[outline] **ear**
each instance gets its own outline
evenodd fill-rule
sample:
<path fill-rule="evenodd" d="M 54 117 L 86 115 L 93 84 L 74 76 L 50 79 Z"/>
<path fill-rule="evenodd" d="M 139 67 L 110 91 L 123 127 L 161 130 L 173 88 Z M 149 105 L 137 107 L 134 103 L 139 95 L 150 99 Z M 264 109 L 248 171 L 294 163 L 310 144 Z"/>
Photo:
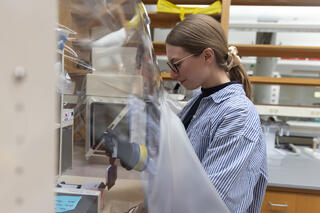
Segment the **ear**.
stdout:
<path fill-rule="evenodd" d="M 205 62 L 209 64 L 213 62 L 215 59 L 215 55 L 214 51 L 210 48 L 205 48 L 207 49 L 204 49 L 202 53 L 204 58 Z"/>

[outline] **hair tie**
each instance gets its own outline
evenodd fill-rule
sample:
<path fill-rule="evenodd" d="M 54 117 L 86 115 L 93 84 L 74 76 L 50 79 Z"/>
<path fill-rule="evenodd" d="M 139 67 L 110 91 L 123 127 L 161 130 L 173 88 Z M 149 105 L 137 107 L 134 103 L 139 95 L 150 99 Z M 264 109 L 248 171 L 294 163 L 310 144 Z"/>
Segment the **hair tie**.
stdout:
<path fill-rule="evenodd" d="M 230 46 L 228 49 L 228 58 L 230 57 L 231 59 L 227 66 L 227 72 L 228 72 L 233 68 L 240 65 L 241 64 L 241 60 L 239 56 L 238 55 L 238 51 L 236 47 L 234 46 Z"/>

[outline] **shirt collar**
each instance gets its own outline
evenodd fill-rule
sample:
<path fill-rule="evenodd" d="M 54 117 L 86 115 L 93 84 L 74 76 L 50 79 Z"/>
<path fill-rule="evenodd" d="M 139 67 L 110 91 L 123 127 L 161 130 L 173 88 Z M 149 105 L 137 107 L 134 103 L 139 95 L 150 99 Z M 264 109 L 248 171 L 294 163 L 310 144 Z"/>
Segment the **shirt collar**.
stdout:
<path fill-rule="evenodd" d="M 217 92 L 225 87 L 226 87 L 232 84 L 238 84 L 238 82 L 236 81 L 231 81 L 224 83 L 213 87 L 207 88 L 201 88 L 202 93 L 202 97 L 207 97 L 211 95 L 216 92 Z"/>
<path fill-rule="evenodd" d="M 209 96 L 215 103 L 220 103 L 227 99 L 231 98 L 233 96 L 246 95 L 244 89 L 243 90 L 243 85 L 239 83 L 240 84 L 233 84 L 229 85 L 226 87 L 216 92 Z"/>

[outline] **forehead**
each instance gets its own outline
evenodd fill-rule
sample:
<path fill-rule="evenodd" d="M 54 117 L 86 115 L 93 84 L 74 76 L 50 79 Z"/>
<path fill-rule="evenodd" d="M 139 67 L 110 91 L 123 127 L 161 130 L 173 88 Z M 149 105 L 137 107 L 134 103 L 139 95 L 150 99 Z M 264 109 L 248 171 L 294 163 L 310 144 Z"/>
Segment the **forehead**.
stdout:
<path fill-rule="evenodd" d="M 188 54 L 182 47 L 170 45 L 171 44 L 166 44 L 166 54 L 169 60 L 173 59 L 177 59 L 182 57 L 186 55 L 187 54 Z"/>

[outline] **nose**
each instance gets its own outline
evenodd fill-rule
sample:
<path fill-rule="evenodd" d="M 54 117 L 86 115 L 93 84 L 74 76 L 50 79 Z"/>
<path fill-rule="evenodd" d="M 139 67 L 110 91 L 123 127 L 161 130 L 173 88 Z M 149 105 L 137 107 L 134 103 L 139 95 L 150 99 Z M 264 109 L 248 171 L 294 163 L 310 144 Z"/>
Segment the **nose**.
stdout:
<path fill-rule="evenodd" d="M 175 72 L 171 70 L 170 70 L 170 74 L 171 78 L 173 78 L 175 81 L 178 77 L 179 75 L 180 74 Z"/>

